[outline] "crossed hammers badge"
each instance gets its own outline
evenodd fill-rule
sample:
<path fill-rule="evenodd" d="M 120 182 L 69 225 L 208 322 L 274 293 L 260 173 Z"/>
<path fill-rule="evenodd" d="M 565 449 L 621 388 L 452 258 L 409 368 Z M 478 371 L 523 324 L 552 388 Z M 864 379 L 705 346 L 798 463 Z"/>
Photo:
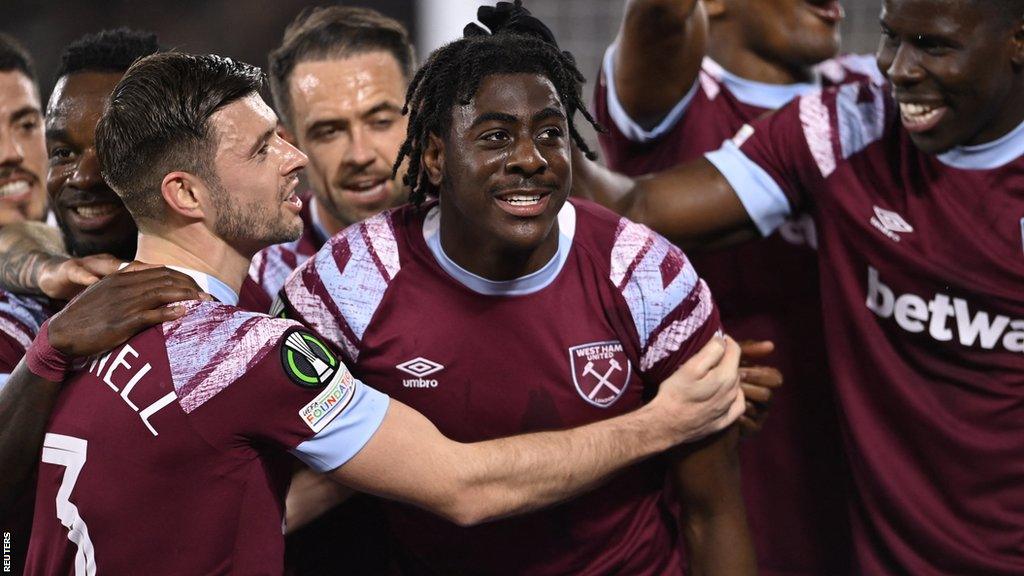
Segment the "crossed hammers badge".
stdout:
<path fill-rule="evenodd" d="M 589 403 L 602 408 L 610 406 L 621 397 L 628 385 L 631 373 L 631 366 L 619 341 L 607 341 L 574 346 L 569 349 L 570 360 L 574 382 L 577 392 Z"/>

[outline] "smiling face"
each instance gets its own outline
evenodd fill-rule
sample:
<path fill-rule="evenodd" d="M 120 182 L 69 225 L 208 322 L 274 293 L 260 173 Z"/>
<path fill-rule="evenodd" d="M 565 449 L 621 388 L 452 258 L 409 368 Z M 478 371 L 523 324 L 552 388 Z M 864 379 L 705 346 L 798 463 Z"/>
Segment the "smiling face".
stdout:
<path fill-rule="evenodd" d="M 939 153 L 958 145 L 973 145 L 992 141 L 1007 133 L 1024 120 L 1024 86 L 1021 69 L 1024 64 L 1024 35 L 1021 31 L 1021 21 L 997 16 L 1002 13 L 987 2 L 962 0 L 885 0 L 881 16 L 882 38 L 877 55 L 878 66 L 890 81 L 894 96 L 899 104 L 901 120 L 916 145 L 926 153 Z"/>
<path fill-rule="evenodd" d="M 42 126 L 43 119 L 38 93 L 32 81 L 19 70 L 0 71 L 0 225 L 22 220 L 39 220 L 43 218 L 46 208 L 46 197 L 43 182 L 45 166 L 45 144 Z"/>
<path fill-rule="evenodd" d="M 570 149 L 566 112 L 553 85 L 545 76 L 533 74 L 497 74 L 484 78 L 470 104 L 453 106 L 451 126 L 445 138 L 433 137 L 424 154 L 424 164 L 432 183 L 441 190 L 441 239 L 446 252 L 460 265 L 480 275 L 497 280 L 516 277 L 540 268 L 556 251 L 558 239 L 556 217 L 567 197 L 571 184 Z"/>
<path fill-rule="evenodd" d="M 212 226 L 214 233 L 244 255 L 251 256 L 269 245 L 294 240 L 301 234 L 303 225 L 299 213 L 303 202 L 295 195 L 299 174 L 307 162 L 305 155 L 278 135 L 276 115 L 259 96 L 252 94 L 223 107 L 213 114 L 209 121 L 217 146 L 213 164 L 217 177 L 206 179 L 213 209 Z"/>
<path fill-rule="evenodd" d="M 70 252 L 78 257 L 109 252 L 125 260 L 134 257 L 138 230 L 131 216 L 120 199 L 103 179 L 95 148 L 95 129 L 109 96 L 122 74 L 102 72 L 81 72 L 62 77 L 54 88 L 48 107 L 46 122 L 46 143 L 49 168 L 46 185 L 50 201 Z"/>
<path fill-rule="evenodd" d="M 838 0 L 713 0 L 708 7 L 711 23 L 712 42 L 740 42 L 746 50 L 765 60 L 778 63 L 785 67 L 794 68 L 808 67 L 835 56 L 839 48 L 839 24 L 843 17 L 843 10 Z M 722 23 L 728 26 L 719 33 Z"/>
<path fill-rule="evenodd" d="M 289 79 L 290 98 L 292 111 L 291 125 L 298 145 L 310 158 L 309 180 L 318 199 L 338 229 L 376 214 L 385 209 L 403 203 L 408 193 L 399 180 L 391 179 L 392 167 L 405 136 L 407 122 L 401 111 L 405 96 L 406 80 L 396 59 L 387 51 L 376 51 L 343 58 L 298 63 Z"/>

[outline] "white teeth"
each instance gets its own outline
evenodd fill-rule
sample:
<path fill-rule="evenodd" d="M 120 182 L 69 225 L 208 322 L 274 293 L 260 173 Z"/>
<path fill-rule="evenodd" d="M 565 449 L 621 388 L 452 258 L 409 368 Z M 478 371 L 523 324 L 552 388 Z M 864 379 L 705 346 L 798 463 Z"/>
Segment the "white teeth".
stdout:
<path fill-rule="evenodd" d="M 73 207 L 73 211 L 80 216 L 84 218 L 94 218 L 106 216 L 112 214 L 116 211 L 116 207 L 111 204 L 101 204 L 99 205 Z"/>
<path fill-rule="evenodd" d="M 513 205 L 520 206 L 524 206 L 536 204 L 540 201 L 541 197 L 540 195 L 511 195 L 503 198 L 503 200 Z"/>
<path fill-rule="evenodd" d="M 17 195 L 27 192 L 30 186 L 28 182 L 23 180 L 11 182 L 0 187 L 0 198 L 2 198 Z"/>
<path fill-rule="evenodd" d="M 375 184 L 372 183 L 368 184 L 354 185 L 349 189 L 358 192 L 375 192 L 379 190 L 384 186 L 385 182 L 379 182 Z"/>
<path fill-rule="evenodd" d="M 942 107 L 937 107 L 919 104 L 909 103 L 899 103 L 901 114 L 905 120 L 912 124 L 919 125 L 927 124 L 936 118 L 942 112 Z"/>

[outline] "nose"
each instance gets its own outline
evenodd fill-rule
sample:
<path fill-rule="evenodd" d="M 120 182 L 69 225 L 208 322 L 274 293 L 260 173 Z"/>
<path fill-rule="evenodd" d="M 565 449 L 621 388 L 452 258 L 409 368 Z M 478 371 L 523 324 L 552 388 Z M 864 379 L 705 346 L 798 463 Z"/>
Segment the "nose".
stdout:
<path fill-rule="evenodd" d="M 287 141 L 282 139 L 281 142 L 285 148 L 284 153 L 284 160 L 281 165 L 281 173 L 285 176 L 290 176 L 299 172 L 307 166 L 308 162 L 308 158 L 304 153 Z"/>
<path fill-rule="evenodd" d="M 917 50 L 906 42 L 891 50 L 891 54 L 884 54 L 884 51 L 879 53 L 879 67 L 885 66 L 883 71 L 887 78 L 895 85 L 900 86 L 914 83 L 923 79 L 924 73 L 920 65 Z"/>
<path fill-rule="evenodd" d="M 365 166 L 373 163 L 375 158 L 373 147 L 364 127 L 360 126 L 353 126 L 350 132 L 350 141 L 343 158 L 344 162 L 350 165 L 357 166 Z"/>
<path fill-rule="evenodd" d="M 94 148 L 89 148 L 84 150 L 71 176 L 68 180 L 68 185 L 82 190 L 86 190 L 102 184 L 103 182 L 99 160 Z"/>
<path fill-rule="evenodd" d="M 542 173 L 547 169 L 548 163 L 531 137 L 524 136 L 517 139 L 514 145 L 506 163 L 506 169 L 510 172 L 520 173 L 526 176 Z"/>
<path fill-rule="evenodd" d="M 11 130 L 0 128 L 0 165 L 7 165 L 18 166 L 23 162 L 24 158 L 22 146 L 14 136 Z"/>

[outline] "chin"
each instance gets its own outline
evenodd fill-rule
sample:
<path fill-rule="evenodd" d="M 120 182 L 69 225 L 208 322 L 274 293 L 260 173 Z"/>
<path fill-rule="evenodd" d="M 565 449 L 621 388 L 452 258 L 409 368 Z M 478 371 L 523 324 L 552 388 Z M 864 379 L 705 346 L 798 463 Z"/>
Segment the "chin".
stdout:
<path fill-rule="evenodd" d="M 911 133 L 910 137 L 915 146 L 922 152 L 926 154 L 933 155 L 944 153 L 958 145 L 954 139 L 937 135 L 933 136 L 922 134 L 915 134 Z"/>

